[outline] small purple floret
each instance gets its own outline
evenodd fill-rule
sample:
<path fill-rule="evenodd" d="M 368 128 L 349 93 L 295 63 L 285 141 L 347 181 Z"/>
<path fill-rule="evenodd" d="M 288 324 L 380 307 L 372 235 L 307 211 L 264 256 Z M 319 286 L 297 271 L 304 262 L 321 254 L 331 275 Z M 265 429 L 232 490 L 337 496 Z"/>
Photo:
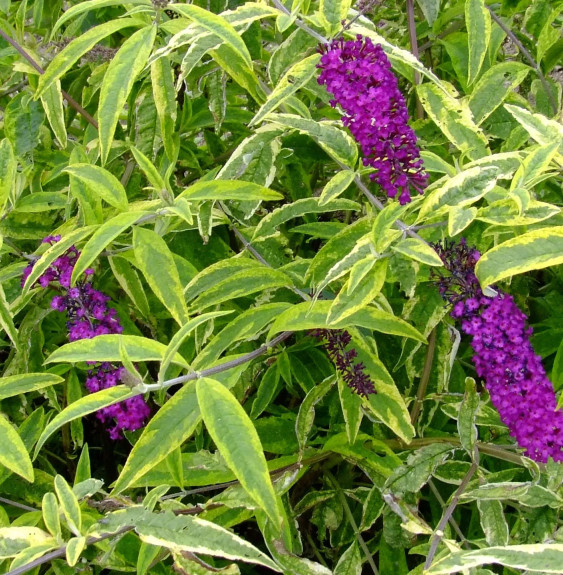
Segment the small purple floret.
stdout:
<path fill-rule="evenodd" d="M 330 103 L 335 108 L 338 104 L 345 113 L 343 121 L 361 146 L 364 164 L 377 170 L 371 176 L 392 199 L 398 194 L 401 205 L 411 202 L 411 188 L 422 194 L 428 182 L 428 176 L 424 171 L 415 133 L 408 124 L 408 112 L 396 78 L 391 69 L 390 63 L 381 46 L 373 44 L 370 39 L 358 35 L 356 41 L 346 41 L 340 38 L 321 48 L 323 54 L 319 66 L 322 71 L 318 79 L 319 84 L 324 85 L 335 97 Z"/>

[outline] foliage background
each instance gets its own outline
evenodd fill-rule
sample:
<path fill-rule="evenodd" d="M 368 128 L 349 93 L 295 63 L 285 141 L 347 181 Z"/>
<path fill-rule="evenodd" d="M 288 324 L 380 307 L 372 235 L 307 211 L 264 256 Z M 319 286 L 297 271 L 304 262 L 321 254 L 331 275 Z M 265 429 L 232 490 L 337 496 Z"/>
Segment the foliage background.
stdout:
<path fill-rule="evenodd" d="M 0 133 L 1 335 L 0 566 L 1 573 L 211 573 L 365 573 L 563 573 L 562 465 L 539 464 L 521 455 L 475 376 L 468 342 L 461 338 L 429 276 L 442 263 L 426 242 L 465 237 L 483 253 L 477 273 L 483 287 L 494 283 L 515 296 L 534 329 L 532 341 L 558 391 L 563 384 L 561 174 L 563 143 L 561 120 L 561 2 L 428 0 L 353 6 L 345 0 L 240 3 L 215 0 L 193 3 L 33 0 L 0 0 Z M 404 207 L 383 197 L 358 159 L 358 149 L 317 79 L 318 41 L 359 33 L 384 46 L 405 94 L 431 183 L 425 194 Z M 54 293 L 33 283 L 72 244 L 82 252 L 78 270 L 95 267 L 94 285 L 108 295 L 125 329 L 121 334 L 68 343 L 64 316 L 49 307 Z M 362 400 L 344 385 L 319 340 L 309 333 L 316 328 L 347 330 L 379 393 Z M 114 443 L 93 414 L 99 409 L 143 392 L 153 414 L 147 426 Z M 91 395 L 82 386 L 91 360 L 126 365 L 126 384 Z M 35 276 L 21 288 L 22 272 L 32 260 Z M 52 233 L 64 238 L 52 247 L 39 241 Z"/>

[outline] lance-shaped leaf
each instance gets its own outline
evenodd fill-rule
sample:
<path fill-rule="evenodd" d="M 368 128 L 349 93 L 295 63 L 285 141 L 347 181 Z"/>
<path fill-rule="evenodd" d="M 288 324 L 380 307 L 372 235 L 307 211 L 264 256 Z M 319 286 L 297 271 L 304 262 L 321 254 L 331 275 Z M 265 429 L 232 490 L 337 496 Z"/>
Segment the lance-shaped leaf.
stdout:
<path fill-rule="evenodd" d="M 143 69 L 151 52 L 156 35 L 156 26 L 151 25 L 137 31 L 125 41 L 110 63 L 104 76 L 100 90 L 100 98 L 98 114 L 99 128 L 99 140 L 102 165 L 107 161 L 117 123 L 133 85 L 135 81 Z"/>
<path fill-rule="evenodd" d="M 180 446 L 192 435 L 201 419 L 196 393 L 195 382 L 188 382 L 163 405 L 149 422 L 138 440 L 135 444 L 114 487 L 114 493 L 121 493 Z"/>
<path fill-rule="evenodd" d="M 497 564 L 532 573 L 549 574 L 560 574 L 563 561 L 563 543 L 543 543 L 541 544 L 530 544 L 493 547 L 469 551 L 461 551 L 453 553 L 438 561 L 427 571 L 428 575 L 448 575 L 486 564 Z"/>
<path fill-rule="evenodd" d="M 0 432 L 2 439 L 0 446 L 0 464 L 30 482 L 34 482 L 34 472 L 30 458 L 26 448 L 20 436 L 4 416 L 0 415 Z"/>
<path fill-rule="evenodd" d="M 17 395 L 26 393 L 61 383 L 65 380 L 58 375 L 47 373 L 28 373 L 0 378 L 0 400 Z"/>
<path fill-rule="evenodd" d="M 210 32 L 219 37 L 234 50 L 237 55 L 243 60 L 250 70 L 252 67 L 252 59 L 248 50 L 241 36 L 227 20 L 223 17 L 212 13 L 196 5 L 177 4 L 173 4 L 169 7 L 181 15 L 189 18 Z"/>
<path fill-rule="evenodd" d="M 429 116 L 449 140 L 453 144 L 463 153 L 473 160 L 486 156 L 489 152 L 487 139 L 473 121 L 467 104 L 447 95 L 435 85 L 427 83 L 417 85 L 417 90 L 420 100 Z"/>
<path fill-rule="evenodd" d="M 122 19 L 115 19 L 95 27 L 80 35 L 71 42 L 61 51 L 52 60 L 44 74 L 39 77 L 38 85 L 35 96 L 37 99 L 57 80 L 69 70 L 75 63 L 80 58 L 102 40 L 113 33 L 126 27 L 138 26 L 141 21 L 130 18 L 124 18 Z"/>
<path fill-rule="evenodd" d="M 133 234 L 133 243 L 137 264 L 155 294 L 177 322 L 182 326 L 188 319 L 188 313 L 178 272 L 173 255 L 164 239 L 155 232 L 145 228 L 135 227 Z"/>
<path fill-rule="evenodd" d="M 199 181 L 182 192 L 177 198 L 183 198 L 193 201 L 216 200 L 233 200 L 238 201 L 259 200 L 270 201 L 283 199 L 283 195 L 267 188 L 251 182 L 228 180 Z"/>
<path fill-rule="evenodd" d="M 505 278 L 528 271 L 563 264 L 563 227 L 549 227 L 525 233 L 493 248 L 481 256 L 476 265 L 475 272 L 483 288 Z"/>
<path fill-rule="evenodd" d="M 74 267 L 71 281 L 73 284 L 108 245 L 114 239 L 127 229 L 148 212 L 127 212 L 118 215 L 110 219 L 99 227 L 82 249 L 79 257 Z"/>
<path fill-rule="evenodd" d="M 13 321 L 13 316 L 6 298 L 2 285 L 0 283 L 0 328 L 2 328 L 11 341 L 15 348 L 18 349 L 20 344 L 17 331 Z"/>
<path fill-rule="evenodd" d="M 260 440 L 251 420 L 234 396 L 220 383 L 211 379 L 203 378 L 197 381 L 197 394 L 202 416 L 207 429 L 229 467 L 237 477 L 245 490 L 270 519 L 279 531 L 282 525 L 282 517 L 281 504 L 274 490 Z"/>
<path fill-rule="evenodd" d="M 157 341 L 139 336 L 116 334 L 106 334 L 90 339 L 77 340 L 64 345 L 57 349 L 47 358 L 46 363 L 52 363 L 69 362 L 73 363 L 90 361 L 103 362 L 121 362 L 121 346 L 123 346 L 126 353 L 130 360 L 135 362 L 148 361 L 161 361 L 168 347 Z M 188 363 L 177 353 L 174 357 L 174 362 L 187 368 L 189 367 Z"/>
<path fill-rule="evenodd" d="M 0 212 L 2 211 L 9 197 L 10 193 L 17 171 L 17 163 L 12 146 L 9 139 L 5 138 L 0 141 Z"/>
<path fill-rule="evenodd" d="M 127 195 L 125 189 L 119 180 L 111 173 L 103 168 L 94 165 L 78 163 L 68 167 L 63 170 L 84 183 L 87 188 L 109 204 L 120 210 L 126 210 L 128 205 Z"/>
<path fill-rule="evenodd" d="M 232 309 L 225 311 L 221 311 L 206 313 L 192 319 L 185 324 L 180 329 L 172 338 L 167 348 L 162 361 L 158 376 L 159 384 L 163 381 L 167 370 L 177 353 L 180 347 L 187 337 L 200 325 L 216 317 L 218 317 L 232 313 Z"/>
<path fill-rule="evenodd" d="M 469 53 L 468 76 L 468 85 L 470 85 L 476 80 L 486 55 L 491 34 L 491 18 L 483 0 L 467 0 L 465 3 L 465 10 L 466 24 L 468 32 L 468 47 Z"/>
<path fill-rule="evenodd" d="M 46 427 L 40 437 L 36 445 L 34 457 L 38 457 L 37 456 L 42 447 L 52 434 L 65 424 L 70 422 L 80 417 L 88 415 L 101 409 L 133 397 L 139 394 L 124 386 L 116 386 L 91 394 L 85 396 L 71 404 L 52 419 Z"/>
<path fill-rule="evenodd" d="M 67 135 L 65 123 L 63 101 L 60 82 L 56 81 L 47 88 L 42 94 L 41 99 L 48 121 L 59 143 L 63 149 L 67 146 Z"/>
<path fill-rule="evenodd" d="M 320 59 L 320 54 L 313 54 L 293 65 L 278 82 L 274 89 L 269 95 L 266 101 L 256 114 L 249 124 L 249 127 L 258 123 L 279 106 L 308 82 L 316 72 L 316 67 Z"/>

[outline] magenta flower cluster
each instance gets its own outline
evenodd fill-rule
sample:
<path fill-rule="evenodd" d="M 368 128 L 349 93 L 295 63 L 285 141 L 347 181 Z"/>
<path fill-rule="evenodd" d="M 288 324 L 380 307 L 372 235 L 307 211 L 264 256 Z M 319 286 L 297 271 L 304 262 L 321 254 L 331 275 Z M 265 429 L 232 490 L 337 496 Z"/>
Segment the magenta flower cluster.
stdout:
<path fill-rule="evenodd" d="M 345 113 L 343 121 L 361 146 L 364 164 L 376 170 L 371 176 L 392 199 L 398 194 L 401 205 L 411 202 L 411 188 L 422 194 L 428 182 L 428 176 L 424 171 L 415 133 L 408 124 L 408 112 L 396 78 L 391 69 L 390 63 L 381 46 L 373 44 L 370 39 L 358 35 L 357 41 L 346 41 L 341 38 L 321 48 L 322 57 L 318 66 L 322 71 L 318 79 L 319 84 L 324 85 L 335 97 L 330 103 L 335 108 L 338 104 Z"/>
<path fill-rule="evenodd" d="M 312 335 L 324 341 L 324 346 L 343 380 L 354 392 L 361 396 L 367 396 L 376 392 L 374 385 L 370 378 L 365 372 L 365 367 L 363 363 L 354 361 L 357 356 L 357 351 L 353 349 L 346 350 L 351 341 L 351 336 L 348 331 L 344 330 L 317 329 L 312 332 Z"/>
<path fill-rule="evenodd" d="M 97 290 L 85 279 L 71 287 L 71 278 L 74 267 L 80 254 L 74 246 L 56 260 L 36 282 L 44 288 L 51 287 L 59 292 L 51 301 L 51 307 L 55 310 L 67 313 L 67 327 L 70 341 L 88 339 L 105 334 L 118 334 L 122 332 L 122 328 L 114 308 L 108 308 L 109 297 Z M 109 435 L 113 439 L 121 439 L 123 430 L 133 431 L 142 427 L 150 414 L 150 408 L 139 395 L 124 401 L 102 409 L 96 413 L 97 418 L 108 426 Z M 124 368 L 106 362 L 95 365 L 89 370 L 85 385 L 91 393 L 114 386 L 120 382 Z M 52 245 L 60 240 L 60 236 L 48 236 L 42 241 Z M 23 272 L 22 285 L 33 269 L 33 262 Z M 83 275 L 87 278 L 94 273 L 92 269 L 86 269 Z"/>
<path fill-rule="evenodd" d="M 563 411 L 557 409 L 556 395 L 543 367 L 540 356 L 536 355 L 530 342 L 532 328 L 528 327 L 526 315 L 518 308 L 512 296 L 498 291 L 496 297 L 485 297 L 474 273 L 474 266 L 480 255 L 463 241 L 458 244 L 434 245 L 451 275 L 438 279 L 440 293 L 453 304 L 451 316 L 461 322 L 462 331 L 472 337 L 473 359 L 477 375 L 483 379 L 488 390 L 493 404 L 519 445 L 524 448 L 527 456 L 539 462 L 546 462 L 550 457 L 557 461 L 563 461 Z"/>

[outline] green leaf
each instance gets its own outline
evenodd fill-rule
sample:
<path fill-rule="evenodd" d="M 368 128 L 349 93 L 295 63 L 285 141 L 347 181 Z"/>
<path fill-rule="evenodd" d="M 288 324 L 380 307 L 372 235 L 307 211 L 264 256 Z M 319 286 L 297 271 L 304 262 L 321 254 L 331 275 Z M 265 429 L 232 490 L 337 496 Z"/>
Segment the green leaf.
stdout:
<path fill-rule="evenodd" d="M 241 36 L 229 22 L 223 17 L 203 9 L 196 5 L 176 4 L 171 4 L 169 8 L 192 20 L 210 32 L 223 40 L 245 63 L 249 69 L 252 69 L 252 59 L 244 42 Z"/>
<path fill-rule="evenodd" d="M 17 395 L 26 393 L 61 383 L 65 380 L 58 375 L 47 373 L 31 373 L 11 376 L 0 378 L 0 400 Z"/>
<path fill-rule="evenodd" d="M 409 443 L 415 434 L 415 430 L 410 421 L 410 416 L 405 403 L 404 398 L 384 365 L 365 341 L 353 336 L 353 345 L 358 354 L 357 361 L 365 365 L 365 371 L 373 382 L 377 393 L 368 396 L 368 402 L 364 402 L 364 408 L 390 429 L 405 442 Z"/>
<path fill-rule="evenodd" d="M 164 355 L 158 375 L 158 382 L 162 383 L 165 377 L 168 368 L 172 362 L 182 344 L 191 333 L 195 329 L 200 325 L 214 318 L 233 313 L 231 309 L 227 311 L 220 311 L 203 314 L 192 319 L 182 326 L 180 330 L 172 337 Z"/>
<path fill-rule="evenodd" d="M 327 317 L 333 301 L 320 300 L 313 303 L 309 302 L 303 302 L 295 305 L 280 314 L 271 327 L 267 339 L 271 339 L 275 334 L 285 331 L 299 331 L 317 329 L 341 329 L 349 327 L 361 327 L 390 334 L 413 338 L 419 341 L 426 342 L 425 338 L 414 328 L 405 321 L 377 308 L 365 308 L 347 317 L 339 322 L 329 323 Z"/>
<path fill-rule="evenodd" d="M 46 532 L 36 527 L 26 526 L 12 526 L 8 527 L 0 528 L 0 559 L 4 559 L 16 556 L 20 552 L 32 547 L 43 544 L 55 543 L 55 540 Z"/>
<path fill-rule="evenodd" d="M 355 172 L 351 170 L 344 170 L 339 172 L 326 184 L 321 193 L 320 198 L 319 205 L 322 206 L 329 203 L 343 193 L 350 185 L 354 180 L 356 176 Z"/>
<path fill-rule="evenodd" d="M 230 180 L 213 180 L 211 181 L 201 181 L 194 184 L 182 192 L 177 198 L 184 198 L 191 201 L 216 200 L 226 201 L 227 200 L 245 201 L 252 200 L 259 200 L 270 201 L 283 199 L 283 195 L 260 185 L 251 182 Z"/>
<path fill-rule="evenodd" d="M 167 187 L 166 183 L 152 162 L 139 150 L 133 146 L 131 146 L 131 151 L 137 163 L 147 178 L 149 182 L 157 192 L 162 199 L 163 196 L 163 191 L 167 191 Z"/>
<path fill-rule="evenodd" d="M 554 142 L 547 145 L 535 147 L 529 151 L 521 165 L 516 172 L 511 183 L 511 191 L 519 187 L 534 186 L 534 180 L 542 175 L 548 168 L 557 151 L 558 143 Z"/>
<path fill-rule="evenodd" d="M 29 94 L 25 92 L 21 92 L 16 96 L 11 98 L 4 106 L 4 134 L 11 142 L 14 148 L 15 155 L 20 157 L 30 153 L 38 146 L 40 137 L 40 131 L 45 117 L 41 104 L 32 100 Z"/>
<path fill-rule="evenodd" d="M 297 130 L 301 133 L 309 136 L 330 156 L 335 160 L 342 163 L 354 169 L 358 156 L 358 151 L 355 141 L 345 132 L 331 123 L 326 121 L 317 121 L 290 114 L 270 114 L 268 120 L 278 125 Z"/>
<path fill-rule="evenodd" d="M 207 429 L 229 467 L 237 477 L 244 489 L 273 522 L 277 530 L 281 530 L 282 522 L 281 504 L 274 491 L 262 447 L 257 433 L 249 417 L 229 390 L 217 381 L 206 378 L 197 380 L 197 394 L 202 416 Z"/>
<path fill-rule="evenodd" d="M 48 87 L 41 95 L 41 100 L 46 115 L 50 125 L 58 141 L 63 149 L 67 146 L 67 135 L 65 123 L 63 101 L 60 83 L 58 80 Z"/>
<path fill-rule="evenodd" d="M 557 265 L 563 263 L 563 229 L 559 227 L 549 227 L 525 233 L 493 248 L 481 256 L 476 265 L 475 272 L 483 288 L 507 277 L 529 271 Z"/>
<path fill-rule="evenodd" d="M 63 514 L 71 531 L 76 535 L 80 535 L 82 520 L 80 507 L 77 499 L 71 488 L 62 475 L 56 475 L 54 482 L 55 491 L 57 495 Z"/>
<path fill-rule="evenodd" d="M 388 261 L 387 259 L 382 259 L 375 262 L 372 268 L 367 272 L 350 293 L 350 285 L 353 280 L 351 272 L 350 278 L 342 288 L 332 303 L 327 319 L 328 323 L 338 323 L 370 304 L 381 290 L 385 281 Z"/>
<path fill-rule="evenodd" d="M 178 272 L 172 253 L 164 239 L 153 231 L 135 226 L 133 233 L 133 243 L 137 264 L 154 293 L 168 310 L 179 325 L 183 325 L 188 319 L 188 313 Z"/>
<path fill-rule="evenodd" d="M 505 104 L 504 107 L 518 122 L 529 134 L 536 142 L 542 145 L 547 145 L 557 141 L 559 144 L 558 153 L 563 155 L 563 126 L 557 122 L 549 119 L 541 114 L 534 114 L 520 107 L 512 105 Z"/>
<path fill-rule="evenodd" d="M 475 124 L 471 116 L 471 112 L 466 102 L 460 101 L 451 96 L 447 95 L 434 84 L 421 84 L 416 87 L 419 98 L 427 113 L 452 144 L 473 161 L 489 154 L 488 143 L 486 138 Z"/>
<path fill-rule="evenodd" d="M 419 214 L 419 218 L 434 214 L 440 209 L 444 207 L 463 207 L 468 206 L 482 198 L 485 194 L 494 188 L 497 180 L 501 174 L 498 168 L 493 166 L 481 167 L 476 166 L 465 170 L 452 177 L 447 179 L 442 186 L 437 186 L 430 191 L 425 197 Z"/>
<path fill-rule="evenodd" d="M 415 260 L 431 266 L 442 266 L 443 262 L 442 261 L 434 249 L 423 241 L 415 238 L 407 238 L 392 246 L 391 249 L 408 257 Z"/>
<path fill-rule="evenodd" d="M 76 62 L 80 58 L 102 40 L 106 37 L 126 27 L 138 26 L 140 21 L 130 18 L 125 18 L 121 19 L 115 19 L 90 29 L 73 40 L 60 52 L 53 58 L 44 74 L 39 77 L 35 98 L 39 98 L 50 86 L 70 69 Z"/>
<path fill-rule="evenodd" d="M 263 304 L 262 306 L 251 308 L 240 314 L 234 319 L 221 331 L 213 337 L 195 359 L 192 365 L 193 369 L 201 370 L 208 364 L 213 362 L 227 349 L 240 341 L 249 340 L 253 339 L 270 323 L 282 312 L 291 307 L 291 304 L 283 302 Z"/>
<path fill-rule="evenodd" d="M 431 27 L 432 27 L 438 16 L 440 9 L 441 0 L 417 0 L 417 4 L 418 4 L 423 14 L 425 19 Z"/>
<path fill-rule="evenodd" d="M 55 494 L 50 492 L 44 494 L 41 507 L 42 511 L 43 521 L 47 529 L 53 537 L 58 538 L 61 536 L 61 527 L 59 515 L 59 508 Z"/>
<path fill-rule="evenodd" d="M 262 264 L 253 259 L 245 257 L 233 257 L 233 258 L 222 260 L 216 263 L 210 265 L 205 268 L 191 280 L 184 290 L 186 299 L 189 301 L 208 290 L 218 283 L 230 277 L 234 274 L 241 271 L 261 268 Z"/>
<path fill-rule="evenodd" d="M 59 256 L 63 254 L 73 245 L 89 235 L 95 230 L 96 226 L 88 226 L 76 230 L 62 237 L 60 241 L 55 243 L 45 251 L 43 255 L 36 261 L 31 272 L 28 277 L 23 287 L 24 296 L 27 292 Z"/>
<path fill-rule="evenodd" d="M 150 313 L 149 305 L 143 287 L 142 283 L 137 273 L 125 258 L 114 256 L 108 258 L 113 275 L 121 287 L 134 304 L 139 310 L 144 317 L 148 317 Z"/>
<path fill-rule="evenodd" d="M 497 564 L 534 573 L 549 574 L 556 574 L 561 572 L 561 566 L 563 562 L 563 544 L 557 543 L 545 543 L 541 544 L 517 545 L 492 547 L 476 550 L 455 552 L 436 562 L 428 571 L 428 575 L 448 575 L 486 564 Z"/>
<path fill-rule="evenodd" d="M 19 475 L 31 483 L 34 481 L 34 473 L 31 461 L 25 445 L 17 432 L 2 414 L 0 417 L 0 432 L 2 436 L 2 440 L 0 448 L 0 464 L 15 473 Z"/>
<path fill-rule="evenodd" d="M 132 526 L 143 541 L 148 544 L 178 552 L 194 553 L 219 557 L 236 561 L 243 561 L 264 566 L 275 571 L 280 571 L 273 561 L 266 555 L 248 542 L 220 526 L 200 518 L 183 515 L 175 516 L 169 511 L 162 513 L 151 513 L 140 507 L 131 508 L 114 512 L 107 515 L 105 525 L 100 524 L 96 534 L 101 534 L 107 531 L 114 532 L 125 526 Z"/>
<path fill-rule="evenodd" d="M 199 311 L 220 303 L 255 293 L 261 291 L 284 287 L 288 287 L 292 285 L 290 277 L 281 271 L 262 266 L 256 268 L 252 268 L 234 273 L 230 277 L 219 282 L 199 296 L 196 300 L 191 303 L 190 309 L 193 311 Z"/>
<path fill-rule="evenodd" d="M 153 95 L 160 126 L 162 141 L 167 155 L 170 161 L 174 161 L 176 154 L 176 146 L 174 142 L 175 126 L 177 114 L 176 93 L 174 85 L 174 75 L 172 65 L 167 57 L 163 57 L 158 59 L 151 64 L 151 78 Z"/>
<path fill-rule="evenodd" d="M 0 326 L 7 334 L 15 348 L 18 349 L 20 345 L 18 334 L 13 321 L 13 316 L 10 310 L 10 307 L 7 301 L 2 285 L 0 283 Z"/>
<path fill-rule="evenodd" d="M 196 390 L 195 382 L 189 382 L 174 394 L 157 412 L 144 429 L 139 439 L 135 444 L 115 485 L 113 492 L 118 493 L 122 492 L 135 482 L 187 440 L 194 432 L 201 419 Z"/>
<path fill-rule="evenodd" d="M 66 545 L 66 558 L 68 565 L 72 567 L 77 563 L 84 548 L 86 544 L 86 537 L 78 536 L 79 537 L 74 537 L 69 540 Z"/>
<path fill-rule="evenodd" d="M 313 197 L 299 199 L 292 203 L 286 204 L 281 207 L 274 210 L 263 217 L 254 232 L 252 241 L 261 241 L 275 234 L 276 228 L 291 219 L 297 218 L 309 213 L 321 213 L 344 210 L 359 210 L 359 204 L 350 200 L 344 199 L 338 199 L 321 205 L 320 198 Z"/>
<path fill-rule="evenodd" d="M 473 456 L 474 445 L 477 438 L 477 429 L 475 423 L 475 417 L 479 407 L 480 399 L 475 387 L 475 379 L 468 377 L 465 381 L 465 393 L 464 398 L 461 403 L 457 423 L 458 431 L 462 447 L 466 450 L 471 457 Z"/>
<path fill-rule="evenodd" d="M 514 89 L 520 85 L 530 71 L 529 67 L 519 62 L 502 62 L 495 65 L 485 72 L 475 85 L 468 100 L 468 104 L 473 116 L 473 119 L 476 125 L 480 125 L 494 110 L 498 108 L 509 94 L 513 93 Z"/>
<path fill-rule="evenodd" d="M 471 85 L 477 78 L 487 52 L 491 34 L 491 17 L 485 5 L 484 0 L 466 0 L 465 5 L 465 15 L 468 34 L 469 63 L 468 72 L 468 85 Z"/>
<path fill-rule="evenodd" d="M 127 194 L 122 184 L 113 174 L 101 167 L 89 164 L 77 163 L 65 168 L 64 171 L 76 178 L 86 185 L 86 187 L 105 201 L 119 210 L 126 210 L 128 206 Z"/>
<path fill-rule="evenodd" d="M 68 194 L 64 192 L 42 192 L 33 194 L 18 199 L 15 209 L 16 212 L 33 213 L 54 210 L 64 209 L 69 203 Z"/>
<path fill-rule="evenodd" d="M 499 501 L 479 499 L 477 502 L 481 526 L 485 535 L 487 545 L 492 546 L 498 545 L 501 546 L 508 545 L 509 539 L 509 527 L 503 512 L 503 504 Z"/>
<path fill-rule="evenodd" d="M 106 247 L 118 236 L 124 231 L 130 227 L 143 216 L 148 214 L 148 212 L 125 212 L 110 219 L 98 228 L 82 249 L 79 257 L 74 267 L 71 280 L 73 285 L 77 280 Z"/>
<path fill-rule="evenodd" d="M 130 360 L 135 362 L 152 361 L 162 361 L 168 347 L 157 341 L 139 336 L 116 334 L 98 335 L 93 339 L 75 341 L 64 345 L 54 351 L 47 359 L 45 363 L 56 363 L 65 362 L 74 363 L 87 361 L 104 362 L 119 362 L 121 358 L 120 348 L 122 344 Z M 177 353 L 173 362 L 189 369 L 189 364 Z"/>
<path fill-rule="evenodd" d="M 320 59 L 320 54 L 313 54 L 299 61 L 289 68 L 269 95 L 266 101 L 262 106 L 248 125 L 251 127 L 261 121 L 273 111 L 281 105 L 292 95 L 308 83 L 317 70 L 317 65 Z"/>
<path fill-rule="evenodd" d="M 341 555 L 334 569 L 334 575 L 361 575 L 362 571 L 362 555 L 357 541 L 354 541 Z"/>
<path fill-rule="evenodd" d="M 352 0 L 320 0 L 319 5 L 319 20 L 324 28 L 326 35 L 330 38 L 335 36 L 342 28 L 342 22 L 347 19 L 348 12 L 352 4 Z"/>
<path fill-rule="evenodd" d="M 531 200 L 523 214 L 513 198 L 497 201 L 477 211 L 476 218 L 481 221 L 502 226 L 521 226 L 533 224 L 550 218 L 561 211 L 559 207 L 547 203 Z"/>
<path fill-rule="evenodd" d="M 546 506 L 556 509 L 560 507 L 563 503 L 563 499 L 552 491 L 540 485 L 534 484 L 530 482 L 500 482 L 498 483 L 491 483 L 482 485 L 475 489 L 466 492 L 461 495 L 462 499 L 467 501 L 480 500 L 508 500 L 517 501 L 519 504 L 534 508 L 538 508 Z"/>
<path fill-rule="evenodd" d="M 67 21 L 85 12 L 111 6 L 123 6 L 123 2 L 120 0 L 85 0 L 73 6 L 69 7 L 57 21 L 54 26 L 51 34 L 51 38 L 54 37 L 55 32 Z M 150 0 L 130 0 L 126 3 L 129 5 L 137 5 L 152 6 Z"/>
<path fill-rule="evenodd" d="M 450 456 L 453 451 L 453 446 L 446 443 L 436 443 L 422 447 L 408 457 L 406 463 L 402 466 L 396 469 L 392 476 L 388 480 L 385 487 L 395 493 L 416 493 L 425 485 L 430 478 L 437 467 L 443 463 Z"/>
<path fill-rule="evenodd" d="M 448 232 L 451 237 L 455 236 L 462 232 L 465 228 L 471 224 L 476 217 L 478 212 L 478 208 L 471 206 L 467 207 L 463 206 L 452 206 L 448 212 Z"/>
<path fill-rule="evenodd" d="M 102 80 L 98 113 L 99 129 L 99 142 L 102 165 L 107 161 L 117 123 L 135 81 L 144 68 L 151 51 L 156 36 L 157 26 L 150 25 L 136 32 L 124 42 L 117 53 L 110 62 Z"/>
<path fill-rule="evenodd" d="M 334 376 L 330 376 L 314 387 L 307 393 L 300 406 L 296 421 L 295 428 L 300 450 L 301 453 L 305 449 L 308 437 L 311 431 L 313 425 L 315 414 L 314 406 L 328 393 L 336 381 Z"/>
<path fill-rule="evenodd" d="M 74 402 L 54 417 L 45 428 L 36 445 L 34 457 L 36 457 L 42 447 L 50 436 L 61 427 L 65 424 L 103 408 L 138 395 L 125 386 L 117 386 L 111 388 L 105 389 L 95 393 L 87 395 Z M 98 339 L 105 336 L 98 336 Z"/>
<path fill-rule="evenodd" d="M 338 385 L 339 397 L 346 428 L 347 439 L 350 444 L 355 444 L 363 416 L 362 405 L 362 401 L 361 397 L 354 393 L 342 379 L 341 377 L 338 377 Z"/>
<path fill-rule="evenodd" d="M 14 183 L 17 171 L 17 163 L 12 146 L 9 139 L 5 138 L 0 141 L 0 211 L 1 213 L 9 198 L 13 183 Z"/>

